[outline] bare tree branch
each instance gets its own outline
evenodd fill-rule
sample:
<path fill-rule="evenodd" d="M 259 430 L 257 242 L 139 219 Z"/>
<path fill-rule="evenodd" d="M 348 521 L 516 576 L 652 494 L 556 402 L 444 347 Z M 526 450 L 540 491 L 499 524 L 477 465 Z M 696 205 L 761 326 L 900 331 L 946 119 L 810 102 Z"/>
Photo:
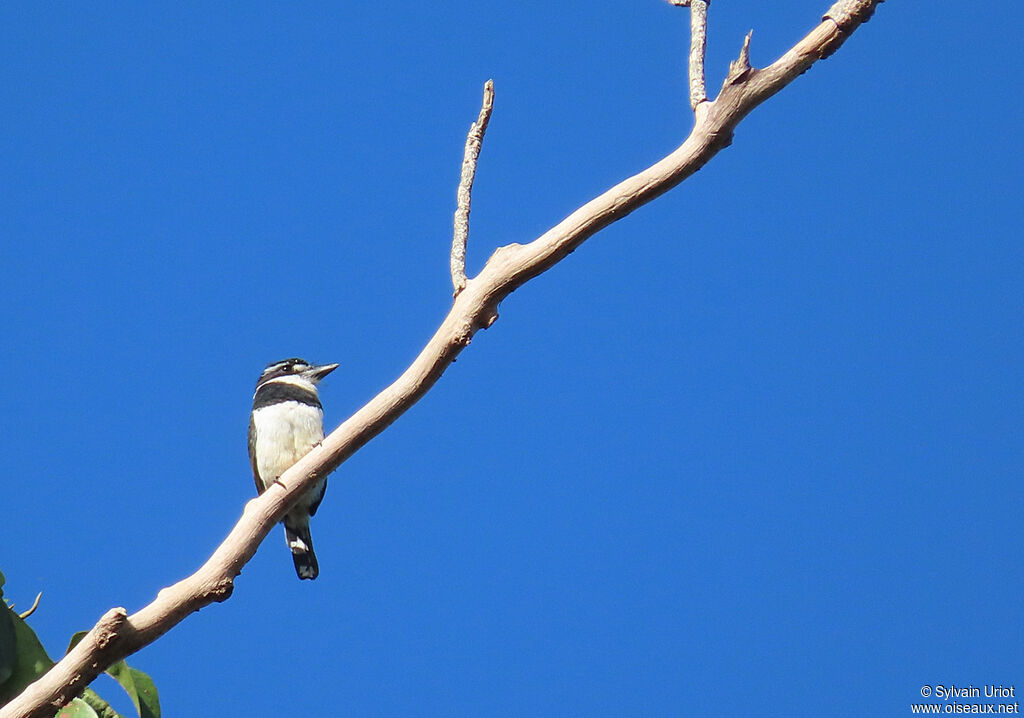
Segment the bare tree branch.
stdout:
<path fill-rule="evenodd" d="M 454 217 L 454 231 L 450 259 L 451 274 L 455 297 L 465 288 L 467 279 L 465 272 L 465 256 L 468 237 L 472 187 L 474 182 L 478 157 L 481 150 L 483 138 L 493 109 L 494 92 L 492 79 L 485 83 L 482 105 L 478 118 L 471 126 L 466 141 L 459 185 L 457 192 L 457 207 Z"/>
<path fill-rule="evenodd" d="M 826 13 L 824 21 L 774 63 L 760 70 L 749 67 L 749 37 L 739 60 L 714 101 L 704 103 L 691 133 L 681 146 L 650 167 L 621 182 L 572 213 L 550 230 L 526 245 L 512 244 L 497 249 L 477 277 L 466 281 L 446 318 L 409 368 L 398 379 L 350 417 L 260 496 L 251 500 L 226 539 L 194 574 L 160 591 L 155 600 L 131 616 L 122 608 L 111 609 L 69 654 L 0 711 L 0 718 L 48 717 L 93 681 L 106 667 L 156 640 L 194 611 L 230 597 L 235 579 L 269 531 L 279 522 L 292 504 L 317 480 L 327 475 L 406 411 L 429 390 L 479 329 L 488 327 L 496 320 L 498 304 L 519 286 L 553 266 L 592 235 L 681 183 L 730 143 L 734 128 L 748 113 L 808 69 L 813 63 L 835 51 L 858 25 L 868 19 L 881 0 L 840 0 Z"/>

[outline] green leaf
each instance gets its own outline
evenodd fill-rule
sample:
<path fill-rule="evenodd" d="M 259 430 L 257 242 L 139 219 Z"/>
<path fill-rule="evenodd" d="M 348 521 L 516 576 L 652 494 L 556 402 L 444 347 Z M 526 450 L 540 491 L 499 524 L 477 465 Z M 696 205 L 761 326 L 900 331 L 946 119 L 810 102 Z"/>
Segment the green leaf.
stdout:
<path fill-rule="evenodd" d="M 66 649 L 65 654 L 70 653 L 73 648 L 87 635 L 88 631 L 80 631 L 73 634 L 69 642 L 68 648 Z"/>
<path fill-rule="evenodd" d="M 8 610 L 0 610 L 0 686 L 10 678 L 15 663 L 16 655 L 14 628 Z M 5 578 L 2 572 L 0 572 L 0 606 L 6 609 L 6 603 L 2 601 Z"/>
<path fill-rule="evenodd" d="M 83 699 L 75 698 L 58 712 L 56 718 L 98 718 L 97 714 Z"/>
<path fill-rule="evenodd" d="M 125 690 L 133 702 L 141 718 L 160 718 L 161 714 L 156 686 L 152 680 L 146 673 L 128 666 L 122 659 L 109 667 L 106 672 L 114 678 Z"/>
<path fill-rule="evenodd" d="M 111 706 L 90 688 L 86 688 L 83 693 L 82 698 L 95 712 L 99 718 L 123 718 L 123 716 L 115 711 Z"/>
<path fill-rule="evenodd" d="M 0 707 L 21 693 L 24 688 L 49 669 L 53 664 L 35 633 L 16 613 L 6 606 L 1 606 L 0 611 L 4 612 L 14 628 L 15 659 L 11 673 L 6 682 L 0 684 Z"/>
<path fill-rule="evenodd" d="M 0 612 L 0 687 L 12 676 L 16 660 L 16 649 L 14 624 L 10 616 L 12 612 L 4 605 Z"/>

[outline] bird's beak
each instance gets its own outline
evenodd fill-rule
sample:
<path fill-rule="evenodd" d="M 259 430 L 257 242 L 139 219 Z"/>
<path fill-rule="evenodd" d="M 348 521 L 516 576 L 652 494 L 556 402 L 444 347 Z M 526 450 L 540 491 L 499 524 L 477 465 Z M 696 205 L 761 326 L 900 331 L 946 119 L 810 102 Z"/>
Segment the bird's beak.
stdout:
<path fill-rule="evenodd" d="M 308 372 L 311 377 L 317 382 L 321 380 L 337 368 L 340 364 L 334 363 L 333 364 L 329 364 L 312 367 Z"/>

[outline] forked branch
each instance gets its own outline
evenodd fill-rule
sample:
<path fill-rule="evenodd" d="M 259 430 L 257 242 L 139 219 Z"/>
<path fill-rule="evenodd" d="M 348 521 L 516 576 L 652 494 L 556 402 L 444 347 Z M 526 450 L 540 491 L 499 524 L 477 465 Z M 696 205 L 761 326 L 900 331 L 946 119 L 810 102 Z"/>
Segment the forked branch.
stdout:
<path fill-rule="evenodd" d="M 230 596 L 234 580 L 260 543 L 291 506 L 318 479 L 327 475 L 396 419 L 429 390 L 479 329 L 489 326 L 497 316 L 497 305 L 512 291 L 558 262 L 596 232 L 664 193 L 704 166 L 716 153 L 730 143 L 734 127 L 755 107 L 777 92 L 819 60 L 835 51 L 858 25 L 868 19 L 881 0 L 840 0 L 826 13 L 824 21 L 769 67 L 754 69 L 749 66 L 749 37 L 740 60 L 713 102 L 701 102 L 694 128 L 681 146 L 650 167 L 616 185 L 578 209 L 540 237 L 525 245 L 513 244 L 497 249 L 477 277 L 464 281 L 464 289 L 457 294 L 448 315 L 416 359 L 399 378 L 343 423 L 259 497 L 251 500 L 227 538 L 196 573 L 160 591 L 155 600 L 130 616 L 122 609 L 111 609 L 67 656 L 0 711 L 0 718 L 50 717 L 110 665 L 156 640 L 193 612 Z"/>

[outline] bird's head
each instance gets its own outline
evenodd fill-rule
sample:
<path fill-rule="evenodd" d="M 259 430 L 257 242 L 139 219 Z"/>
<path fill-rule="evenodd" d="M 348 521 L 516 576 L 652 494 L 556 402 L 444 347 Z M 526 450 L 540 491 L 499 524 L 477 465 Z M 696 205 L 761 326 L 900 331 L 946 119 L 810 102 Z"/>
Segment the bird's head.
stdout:
<path fill-rule="evenodd" d="M 314 385 L 338 367 L 337 363 L 321 365 L 315 365 L 299 358 L 290 358 L 269 364 L 261 374 L 258 385 L 274 379 L 289 377 L 295 377 L 309 382 Z"/>

